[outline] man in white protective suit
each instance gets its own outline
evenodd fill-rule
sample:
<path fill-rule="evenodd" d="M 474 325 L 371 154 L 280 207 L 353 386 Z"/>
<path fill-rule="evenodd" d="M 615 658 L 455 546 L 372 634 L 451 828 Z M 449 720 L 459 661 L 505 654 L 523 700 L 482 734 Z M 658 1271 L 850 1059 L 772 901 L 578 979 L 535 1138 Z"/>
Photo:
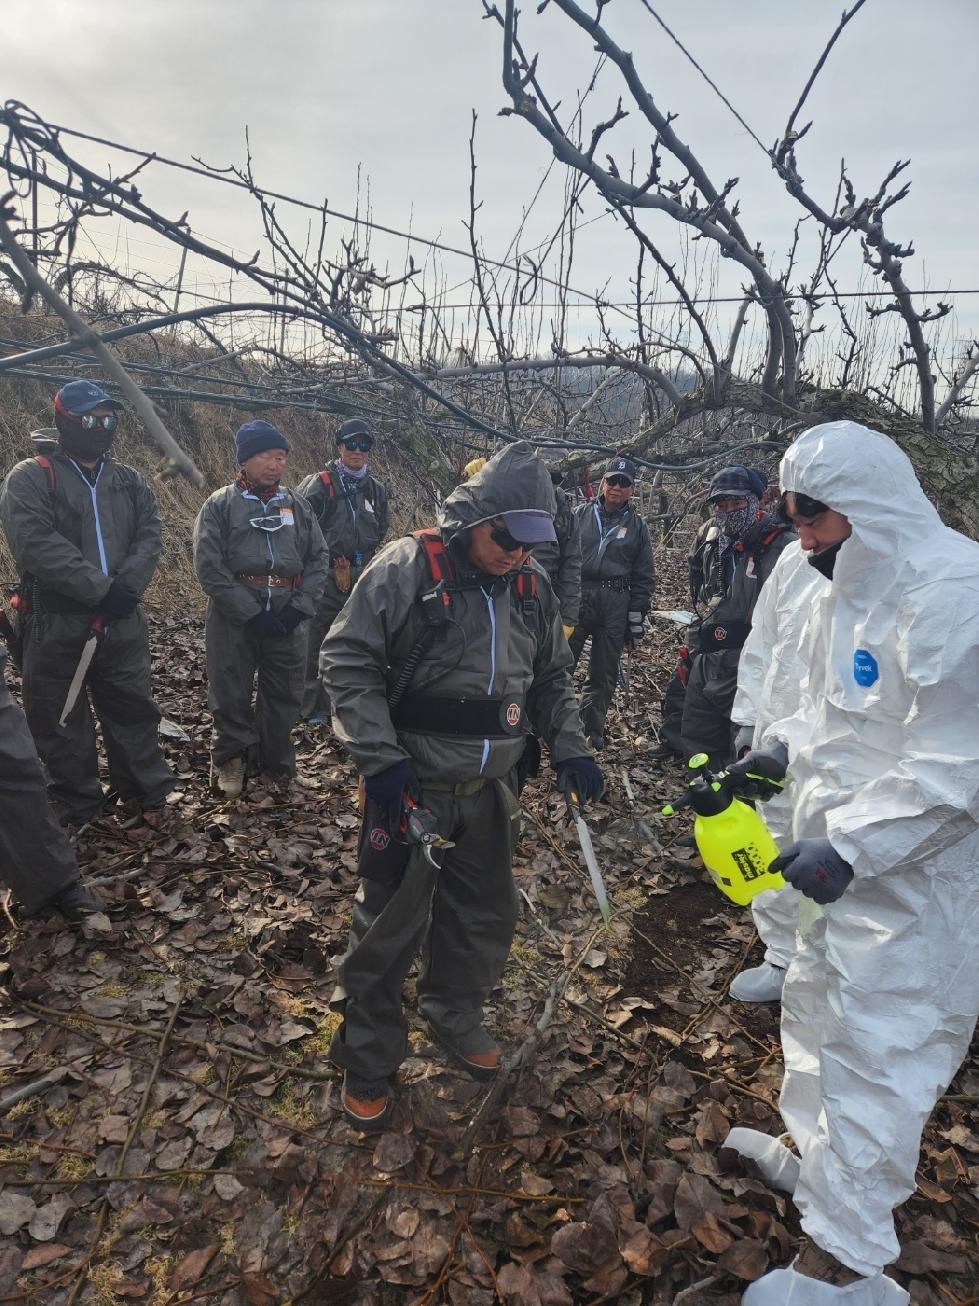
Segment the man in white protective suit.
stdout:
<path fill-rule="evenodd" d="M 809 672 L 799 648 L 815 598 L 830 585 L 795 539 L 782 552 L 755 605 L 750 632 L 741 653 L 732 719 L 739 727 L 735 741 L 735 756 L 740 756 L 754 745 L 760 746 L 765 730 L 775 721 L 793 714 L 799 705 L 800 687 Z M 741 972 L 730 985 L 730 996 L 745 1002 L 771 1002 L 780 999 L 786 970 L 794 954 L 799 900 L 798 891 L 790 887 L 762 892 L 752 900 L 751 910 L 758 933 L 766 949 L 763 964 Z M 764 819 L 777 844 L 791 838 L 791 793 L 774 794 L 764 807 Z"/>
<path fill-rule="evenodd" d="M 792 842 L 773 864 L 797 890 L 825 909 L 800 937 L 783 989 L 781 1030 L 785 1072 L 779 1108 L 799 1152 L 797 1177 L 786 1172 L 806 1239 L 795 1262 L 752 1283 L 742 1300 L 748 1306 L 901 1306 L 910 1296 L 881 1271 L 899 1255 L 893 1211 L 914 1191 L 921 1134 L 933 1108 L 967 1053 L 979 1009 L 979 547 L 944 524 L 924 495 L 908 459 L 889 438 L 850 422 L 836 422 L 806 431 L 785 455 L 780 473 L 786 509 L 804 548 L 832 582 L 813 604 L 803 653 L 810 669 L 796 714 L 768 727 L 761 747 L 735 765 L 749 773 L 792 782 Z"/>

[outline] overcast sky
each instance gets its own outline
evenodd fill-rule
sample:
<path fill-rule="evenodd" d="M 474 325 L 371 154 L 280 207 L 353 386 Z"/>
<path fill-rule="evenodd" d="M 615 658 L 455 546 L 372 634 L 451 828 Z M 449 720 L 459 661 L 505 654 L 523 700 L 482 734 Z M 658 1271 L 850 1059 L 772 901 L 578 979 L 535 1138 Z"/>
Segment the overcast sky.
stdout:
<path fill-rule="evenodd" d="M 501 38 L 497 25 L 482 18 L 481 0 L 5 0 L 0 75 L 4 98 L 20 98 L 48 120 L 182 159 L 195 155 L 216 166 L 242 162 L 247 125 L 256 175 L 264 186 L 350 212 L 367 177 L 375 219 L 456 245 L 465 244 L 471 111 L 478 112 L 480 228 L 488 254 L 504 257 L 517 222 L 551 163 L 547 148 L 526 123 L 497 113 L 507 101 L 500 82 Z M 905 272 L 911 286 L 979 288 L 975 230 L 979 171 L 975 61 L 979 40 L 979 4 L 974 0 L 868 0 L 833 52 L 802 117 L 816 122 L 800 153 L 803 174 L 819 201 L 831 206 L 842 156 L 859 193 L 872 192 L 893 161 L 909 158 L 912 194 L 891 218 L 891 233 L 916 245 Z M 842 9 L 842 0 L 649 0 L 766 146 L 775 141 Z M 765 155 L 687 62 L 639 0 L 613 0 L 605 9 L 605 24 L 618 42 L 631 51 L 659 107 L 679 114 L 675 127 L 719 183 L 738 175 L 742 225 L 779 270 L 792 239 L 796 210 L 772 176 Z M 199 186 L 182 173 L 160 172 L 147 194 L 174 217 L 190 207 L 192 223 L 206 236 L 240 248 L 254 247 L 254 219 L 244 198 Z M 569 106 L 595 67 L 589 41 L 551 6 L 540 17 L 526 4 L 523 43 L 540 54 L 541 79 Z M 575 285 L 625 299 L 635 259 L 631 244 L 607 216 L 583 232 Z M 527 223 L 525 245 L 546 237 L 560 209 L 564 182 L 556 167 Z M 630 147 L 648 159 L 649 140 L 634 113 L 611 146 L 626 167 Z M 604 74 L 587 108 L 607 118 L 620 91 L 613 72 Z M 979 329 L 979 297 L 954 296 L 959 335 Z M 441 271 L 447 286 L 466 279 L 465 261 L 442 255 Z M 379 240 L 374 252 L 398 267 L 405 246 Z M 857 288 L 858 267 L 841 267 L 842 289 Z M 78 146 L 96 167 L 106 165 L 107 150 Z M 653 219 L 657 238 L 669 243 L 668 220 Z M 336 244 L 346 228 L 336 221 L 330 230 Z M 602 211 L 592 199 L 585 212 L 592 219 Z"/>

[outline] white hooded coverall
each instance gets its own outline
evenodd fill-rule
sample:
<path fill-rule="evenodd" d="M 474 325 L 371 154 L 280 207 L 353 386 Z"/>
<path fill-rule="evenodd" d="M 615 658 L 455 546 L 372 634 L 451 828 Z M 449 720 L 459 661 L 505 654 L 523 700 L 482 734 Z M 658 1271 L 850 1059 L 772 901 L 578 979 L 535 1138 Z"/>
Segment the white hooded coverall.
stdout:
<path fill-rule="evenodd" d="M 790 448 L 781 465 L 781 488 L 813 497 L 848 517 L 853 531 L 837 555 L 832 583 L 813 603 L 804 655 L 809 667 L 798 713 L 766 732 L 788 743 L 793 796 L 793 838 L 826 838 L 853 869 L 854 879 L 801 942 L 783 991 L 781 1032 L 785 1064 L 780 1110 L 802 1156 L 795 1197 L 804 1230 L 815 1242 L 857 1272 L 871 1277 L 899 1255 L 892 1210 L 913 1192 L 923 1126 L 969 1050 L 979 1005 L 979 545 L 945 526 L 923 493 L 908 459 L 890 439 L 848 421 L 811 428 Z M 877 1300 L 871 1278 L 865 1300 Z"/>
<path fill-rule="evenodd" d="M 799 648 L 816 596 L 829 587 L 829 581 L 811 564 L 797 539 L 783 550 L 754 607 L 751 629 L 741 653 L 732 719 L 740 725 L 754 725 L 753 747 L 761 748 L 765 730 L 775 721 L 793 714 L 799 706 L 800 686 L 809 673 Z M 758 933 L 766 947 L 765 961 L 785 970 L 795 953 L 799 894 L 792 888 L 763 891 L 752 900 L 751 910 Z M 765 803 L 761 813 L 773 837 L 781 847 L 791 841 L 792 797 L 790 788 Z"/>

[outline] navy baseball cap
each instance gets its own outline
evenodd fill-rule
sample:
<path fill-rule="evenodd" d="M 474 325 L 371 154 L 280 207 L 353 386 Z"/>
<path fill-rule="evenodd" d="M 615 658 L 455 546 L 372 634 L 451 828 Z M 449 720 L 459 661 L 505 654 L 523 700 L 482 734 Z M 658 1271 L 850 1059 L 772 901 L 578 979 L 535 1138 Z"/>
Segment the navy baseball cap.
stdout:
<path fill-rule="evenodd" d="M 85 414 L 100 406 L 104 405 L 119 410 L 123 408 L 123 404 L 111 398 L 97 385 L 90 381 L 78 379 L 68 383 L 59 390 L 55 398 L 64 411 L 76 414 Z"/>
<path fill-rule="evenodd" d="M 535 509 L 522 509 L 503 512 L 499 514 L 511 536 L 522 544 L 529 545 L 556 541 L 553 519 L 547 511 Z"/>
<path fill-rule="evenodd" d="M 636 465 L 634 461 L 624 456 L 618 456 L 609 461 L 604 472 L 604 476 L 616 475 L 624 477 L 634 484 L 636 476 Z"/>

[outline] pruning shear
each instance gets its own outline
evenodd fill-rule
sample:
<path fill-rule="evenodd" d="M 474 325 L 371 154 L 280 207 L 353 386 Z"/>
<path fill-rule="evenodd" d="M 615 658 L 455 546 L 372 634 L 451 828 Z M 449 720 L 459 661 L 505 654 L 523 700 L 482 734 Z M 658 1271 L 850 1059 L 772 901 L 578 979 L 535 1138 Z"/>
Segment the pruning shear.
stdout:
<path fill-rule="evenodd" d="M 433 854 L 433 848 L 447 849 L 455 846 L 455 842 L 443 838 L 438 832 L 435 815 L 427 809 L 420 806 L 406 793 L 404 797 L 402 816 L 399 832 L 408 844 L 420 844 L 429 863 L 437 869 L 441 869 Z"/>

